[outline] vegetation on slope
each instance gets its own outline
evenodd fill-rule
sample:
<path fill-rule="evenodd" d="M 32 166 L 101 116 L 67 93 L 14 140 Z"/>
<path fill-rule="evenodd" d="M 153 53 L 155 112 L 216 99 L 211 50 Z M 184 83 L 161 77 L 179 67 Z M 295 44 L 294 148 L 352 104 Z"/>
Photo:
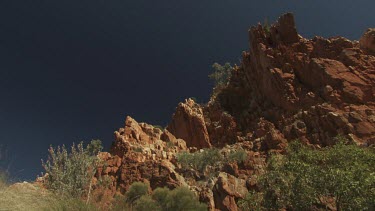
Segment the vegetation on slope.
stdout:
<path fill-rule="evenodd" d="M 296 142 L 290 144 L 286 155 L 273 155 L 268 163 L 267 171 L 260 180 L 260 192 L 250 192 L 246 198 L 239 203 L 244 210 L 275 210 L 285 208 L 296 210 L 307 210 L 313 207 L 325 209 L 325 207 L 330 206 L 334 207 L 338 210 L 375 210 L 375 150 L 372 148 L 362 148 L 355 145 L 345 143 L 345 139 L 341 139 L 338 144 L 331 147 L 315 150 L 300 143 Z"/>
<path fill-rule="evenodd" d="M 56 193 L 73 197 L 81 197 L 86 196 L 89 200 L 92 185 L 91 184 L 92 179 L 95 174 L 100 161 L 97 156 L 102 149 L 101 142 L 100 140 L 93 140 L 85 148 L 82 141 L 77 146 L 73 143 L 70 153 L 63 144 L 62 148 L 59 146 L 55 149 L 50 146 L 49 152 L 50 156 L 46 162 L 41 161 L 46 172 L 45 181 L 46 187 Z"/>
<path fill-rule="evenodd" d="M 206 167 L 211 167 L 211 171 L 215 171 L 228 162 L 242 162 L 247 159 L 247 155 L 246 151 L 242 149 L 238 149 L 234 151 L 230 151 L 227 155 L 224 156 L 222 151 L 216 148 L 209 149 L 203 149 L 199 151 L 192 153 L 184 152 L 177 154 L 177 161 L 181 164 L 183 168 L 187 169 L 191 168 L 202 173 L 208 168 Z"/>
<path fill-rule="evenodd" d="M 185 187 L 179 187 L 173 190 L 169 190 L 168 188 L 157 188 L 151 192 L 149 185 L 144 183 L 138 182 L 134 182 L 130 187 L 124 198 L 119 198 L 113 209 L 114 210 L 123 210 L 146 211 L 152 210 L 155 211 L 182 211 L 186 210 L 203 211 L 207 211 L 207 205 L 200 203 L 198 199 L 192 191 Z"/>

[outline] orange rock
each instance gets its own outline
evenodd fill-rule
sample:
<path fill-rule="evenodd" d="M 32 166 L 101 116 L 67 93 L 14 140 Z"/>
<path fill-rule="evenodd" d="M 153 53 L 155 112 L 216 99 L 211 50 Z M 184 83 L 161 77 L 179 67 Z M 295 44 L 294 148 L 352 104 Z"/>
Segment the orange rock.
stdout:
<path fill-rule="evenodd" d="M 180 103 L 176 109 L 176 111 L 173 116 L 171 122 L 167 128 L 175 137 L 185 140 L 188 147 L 197 147 L 198 149 L 211 147 L 211 145 L 206 126 L 203 113 L 201 106 L 200 106 L 191 99 L 187 99 L 184 103 Z"/>

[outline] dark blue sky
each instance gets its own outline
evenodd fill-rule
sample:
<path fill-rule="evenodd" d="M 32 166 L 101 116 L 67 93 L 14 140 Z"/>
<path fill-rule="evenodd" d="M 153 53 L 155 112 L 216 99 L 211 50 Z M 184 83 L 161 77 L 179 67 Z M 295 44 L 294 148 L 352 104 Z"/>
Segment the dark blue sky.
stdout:
<path fill-rule="evenodd" d="M 248 48 L 247 31 L 250 26 L 263 21 L 267 17 L 271 23 L 281 14 L 289 11 L 294 12 L 299 33 L 309 38 L 314 35 L 331 36 L 340 35 L 353 39 L 358 39 L 366 28 L 375 26 L 375 18 L 374 14 L 375 2 L 371 0 L 354 1 L 350 0 L 335 1 L 319 0 L 283 0 L 263 1 L 239 0 L 183 1 L 161 0 L 155 1 L 147 0 L 71 0 L 0 0 L 0 145 L 6 145 L 11 154 L 12 163 L 11 167 L 13 176 L 22 179 L 33 179 L 41 170 L 40 159 L 45 158 L 49 145 L 69 144 L 82 140 L 101 139 L 108 148 L 112 140 L 113 131 L 122 126 L 126 115 L 132 115 L 136 120 L 164 126 L 167 124 L 178 102 L 193 96 L 203 102 L 208 100 L 212 85 L 207 78 L 212 63 L 229 61 L 237 64 L 242 51 Z"/>

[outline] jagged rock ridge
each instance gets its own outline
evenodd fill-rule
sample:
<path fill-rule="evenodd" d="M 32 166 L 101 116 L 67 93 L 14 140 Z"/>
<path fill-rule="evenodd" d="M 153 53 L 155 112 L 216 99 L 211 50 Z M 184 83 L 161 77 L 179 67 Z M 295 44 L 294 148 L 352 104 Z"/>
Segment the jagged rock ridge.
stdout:
<path fill-rule="evenodd" d="M 298 139 L 304 142 L 319 147 L 333 144 L 333 137 L 340 134 L 361 145 L 372 145 L 375 141 L 375 62 L 375 29 L 369 29 L 359 42 L 340 37 L 325 39 L 321 37 L 310 39 L 303 38 L 297 32 L 293 15 L 289 13 L 280 17 L 278 22 L 267 28 L 260 25 L 253 27 L 249 30 L 250 50 L 242 53 L 242 63 L 233 69 L 229 83 L 205 105 L 200 105 L 189 99 L 178 105 L 170 123 L 166 129 L 161 130 L 145 123 L 139 123 L 130 117 L 126 119 L 124 127 L 115 132 L 115 140 L 109 153 L 101 153 L 100 156 L 106 163 L 99 169 L 97 179 L 105 176 L 111 178 L 111 184 L 106 190 L 111 197 L 117 192 L 124 193 L 133 182 L 141 181 L 150 183 L 151 188 L 162 187 L 174 188 L 178 186 L 186 186 L 195 191 L 202 202 L 206 202 L 211 210 L 237 210 L 236 201 L 244 196 L 248 190 L 256 188 L 255 177 L 263 172 L 267 156 L 269 151 L 283 152 L 289 140 Z M 181 152 L 191 152 L 210 147 L 222 148 L 224 153 L 240 148 L 247 151 L 247 159 L 243 162 L 229 163 L 218 169 L 218 175 L 210 180 L 202 180 L 197 172 L 184 172 L 176 159 L 176 155 Z"/>

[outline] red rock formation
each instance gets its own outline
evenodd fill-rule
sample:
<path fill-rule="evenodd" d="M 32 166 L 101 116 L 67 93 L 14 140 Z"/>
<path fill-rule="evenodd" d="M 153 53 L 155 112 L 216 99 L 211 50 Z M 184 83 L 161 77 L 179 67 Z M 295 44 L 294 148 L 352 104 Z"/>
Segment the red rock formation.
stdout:
<path fill-rule="evenodd" d="M 222 211 L 237 211 L 238 209 L 236 202 L 236 199 L 244 198 L 248 191 L 246 187 L 246 181 L 241 179 L 239 179 L 231 175 L 221 172 L 218 177 L 217 181 L 214 187 L 213 192 L 215 203 L 215 208 Z"/>
<path fill-rule="evenodd" d="M 318 37 L 309 40 L 298 35 L 295 29 L 294 20 L 290 13 L 280 17 L 278 22 L 270 27 L 269 32 L 260 25 L 251 28 L 249 32 L 250 40 L 250 52 L 243 52 L 243 61 L 242 66 L 234 70 L 229 85 L 218 96 L 221 106 L 233 116 L 244 136 L 249 133 L 253 134 L 260 130 L 258 122 L 265 120 L 274 126 L 273 132 L 282 140 L 285 138 L 289 140 L 299 138 L 310 143 L 324 145 L 331 144 L 332 137 L 341 134 L 351 137 L 360 143 L 366 144 L 373 141 L 375 137 L 374 129 L 375 125 L 372 119 L 374 109 L 375 57 L 370 54 L 374 37 L 373 30 L 368 30 L 361 40 L 360 45 L 342 37 L 337 37 L 326 39 Z M 237 105 L 240 99 L 248 105 Z M 252 140 L 259 138 L 259 135 L 252 135 Z"/>
<path fill-rule="evenodd" d="M 187 99 L 185 103 L 180 103 L 177 108 L 175 114 L 173 115 L 171 123 L 168 125 L 167 129 L 178 138 L 185 140 L 188 147 L 207 148 L 211 147 L 207 129 L 204 118 L 202 108 L 191 99 Z"/>
<path fill-rule="evenodd" d="M 189 99 L 179 104 L 167 129 L 163 131 L 145 123 L 139 123 L 127 116 L 125 127 L 115 132 L 115 140 L 109 153 L 101 153 L 100 157 L 106 164 L 99 168 L 97 178 L 109 177 L 111 181 L 110 192 L 125 192 L 134 181 L 144 181 L 150 183 L 152 189 L 165 186 L 171 188 L 182 185 L 188 187 L 196 192 L 202 202 L 206 202 L 211 210 L 237 210 L 236 201 L 244 197 L 248 190 L 257 189 L 256 178 L 263 173 L 268 152 L 284 152 L 289 140 L 299 139 L 305 143 L 322 146 L 334 144 L 336 134 L 342 134 L 358 144 L 369 145 L 375 143 L 375 70 L 374 29 L 368 30 L 358 43 L 342 37 L 305 39 L 297 33 L 293 14 L 285 14 L 268 29 L 260 25 L 253 27 L 249 30 L 250 50 L 243 53 L 241 66 L 234 66 L 229 83 L 205 105 L 200 105 Z M 228 154 L 231 150 L 246 149 L 247 160 L 240 162 L 226 163 L 216 169 L 218 174 L 210 178 L 204 173 L 189 169 L 181 169 L 176 160 L 176 154 L 183 151 L 191 152 L 212 147 L 220 147 L 222 154 Z"/>
<path fill-rule="evenodd" d="M 152 188 L 160 187 L 164 187 L 174 188 L 185 184 L 184 179 L 175 172 L 175 156 L 178 152 L 187 150 L 186 144 L 182 139 L 177 139 L 170 133 L 167 130 L 163 131 L 145 123 L 139 123 L 130 117 L 126 117 L 125 127 L 115 132 L 115 140 L 112 145 L 110 153 L 103 152 L 98 156 L 104 161 L 104 165 L 98 169 L 98 173 L 97 178 L 110 177 L 112 181 L 113 193 L 118 192 L 124 193 L 132 183 L 138 181 L 149 182 Z"/>
<path fill-rule="evenodd" d="M 375 54 L 375 28 L 370 28 L 372 29 L 368 29 L 362 37 L 359 42 L 360 46 L 360 48 L 364 50 L 369 51 L 369 53 L 371 53 Z"/>

